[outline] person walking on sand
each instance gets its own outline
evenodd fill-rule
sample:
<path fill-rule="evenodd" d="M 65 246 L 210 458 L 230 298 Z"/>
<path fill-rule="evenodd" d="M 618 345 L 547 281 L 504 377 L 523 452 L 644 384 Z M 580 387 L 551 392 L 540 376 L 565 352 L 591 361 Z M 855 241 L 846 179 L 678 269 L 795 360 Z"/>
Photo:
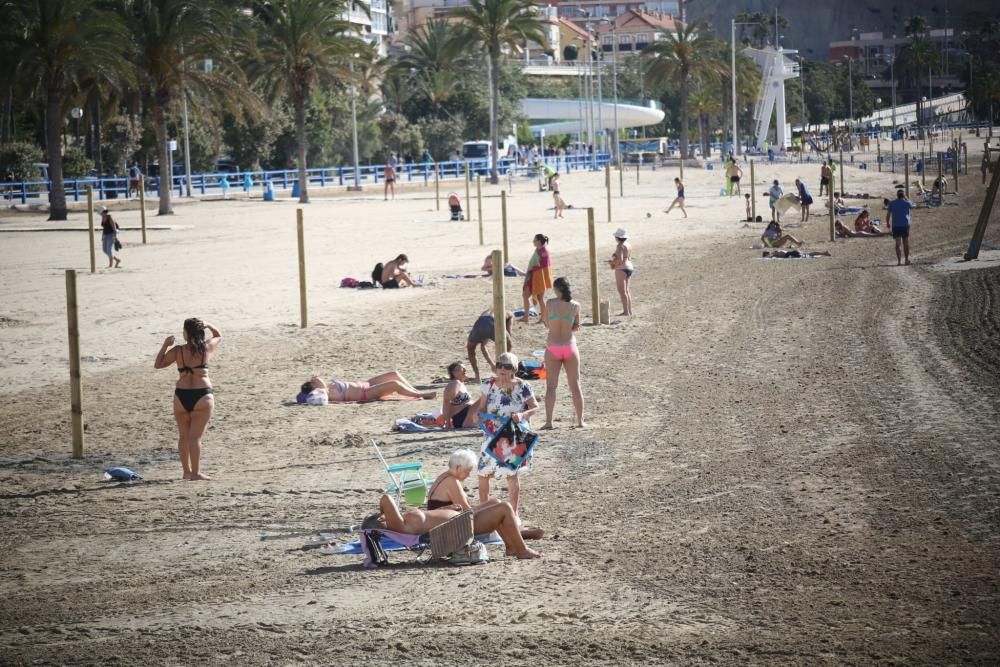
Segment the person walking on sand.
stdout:
<path fill-rule="evenodd" d="M 524 314 L 521 321 L 525 323 L 530 323 L 529 309 L 532 298 L 538 303 L 540 311 L 539 315 L 544 321 L 545 313 L 544 295 L 546 290 L 552 287 L 551 270 L 551 259 L 547 245 L 550 238 L 540 233 L 535 235 L 533 242 L 535 250 L 529 262 L 525 275 L 525 280 L 522 293 L 524 306 Z"/>
<path fill-rule="evenodd" d="M 800 203 L 801 211 L 801 216 L 800 221 L 805 222 L 809 220 L 810 207 L 813 202 L 813 199 L 809 193 L 805 183 L 796 177 L 795 182 Z"/>
<path fill-rule="evenodd" d="M 897 191 L 896 199 L 889 203 L 887 215 L 887 221 L 890 226 L 892 235 L 895 241 L 895 248 L 897 259 L 897 265 L 902 265 L 905 256 L 905 265 L 910 265 L 909 235 L 911 220 L 912 203 L 906 197 L 904 191 L 901 189 Z"/>
<path fill-rule="evenodd" d="M 391 191 L 393 200 L 395 195 L 394 190 L 394 186 L 397 176 L 394 164 L 391 161 L 384 166 L 384 171 L 383 175 L 384 179 L 384 201 L 387 201 L 389 197 L 389 192 Z"/>
<path fill-rule="evenodd" d="M 741 194 L 739 183 L 743 174 L 742 170 L 735 162 L 731 162 L 726 171 L 726 175 L 728 187 L 728 195 L 731 196 L 734 194 L 734 189 L 736 194 Z"/>
<path fill-rule="evenodd" d="M 631 258 L 631 247 L 627 242 L 628 234 L 624 228 L 619 228 L 614 234 L 617 246 L 609 262 L 610 266 L 615 273 L 616 284 L 622 302 L 623 310 L 620 316 L 632 316 L 632 303 L 630 289 L 630 279 L 634 272 L 634 268 Z"/>
<path fill-rule="evenodd" d="M 115 253 L 120 250 L 121 246 L 118 236 L 120 229 L 119 225 L 113 219 L 106 207 L 100 209 L 102 232 L 102 249 L 109 259 L 109 264 L 107 268 L 120 268 L 120 259 Z"/>
<path fill-rule="evenodd" d="M 685 208 L 685 189 L 683 184 L 679 178 L 674 178 L 675 187 L 677 191 L 677 195 L 668 208 L 664 212 L 668 215 L 675 205 L 679 206 L 685 218 L 688 217 Z"/>
<path fill-rule="evenodd" d="M 832 184 L 833 172 L 830 165 L 826 162 L 821 163 L 821 178 L 819 196 L 823 196 L 825 191 L 828 195 L 832 188 Z M 832 163 L 832 157 L 829 162 Z"/>
<path fill-rule="evenodd" d="M 780 213 L 776 207 L 777 202 L 779 201 L 784 194 L 778 180 L 774 179 L 771 187 L 768 191 L 769 203 L 770 211 L 771 209 L 772 222 L 780 222 Z"/>
<path fill-rule="evenodd" d="M 574 334 L 580 327 L 580 304 L 572 299 L 571 289 L 567 278 L 561 277 L 554 280 L 554 286 L 557 296 L 548 302 L 545 323 L 548 329 L 548 335 L 545 352 L 546 384 L 545 406 L 546 418 L 543 429 L 551 429 L 558 385 L 560 369 L 565 369 L 576 417 L 575 427 L 584 427 L 584 401 L 580 381 L 580 358 Z"/>
<path fill-rule="evenodd" d="M 555 171 L 549 180 L 549 187 L 552 192 L 555 211 L 554 218 L 564 218 L 563 212 L 567 207 L 565 201 L 561 196 L 560 191 L 560 182 L 559 184 L 560 174 Z"/>
<path fill-rule="evenodd" d="M 473 370 L 476 383 L 480 383 L 480 376 L 476 354 L 476 349 L 478 345 L 491 371 L 495 371 L 495 367 L 488 351 L 487 342 L 494 342 L 495 330 L 495 320 L 492 308 L 488 309 L 478 317 L 469 333 L 467 340 L 467 355 Z M 513 347 L 512 332 L 513 315 L 508 311 L 505 315 L 506 343 L 507 351 L 512 351 Z"/>
<path fill-rule="evenodd" d="M 175 336 L 166 337 L 154 361 L 154 368 L 161 369 L 176 363 L 179 374 L 174 393 L 173 410 L 179 433 L 178 448 L 185 480 L 208 480 L 213 479 L 201 472 L 202 439 L 214 411 L 214 394 L 212 384 L 208 377 L 209 359 L 218 348 L 222 337 L 217 328 L 197 318 L 189 318 L 184 321 L 183 327 L 184 345 L 174 346 Z M 212 338 L 206 338 L 206 331 L 210 332 Z"/>

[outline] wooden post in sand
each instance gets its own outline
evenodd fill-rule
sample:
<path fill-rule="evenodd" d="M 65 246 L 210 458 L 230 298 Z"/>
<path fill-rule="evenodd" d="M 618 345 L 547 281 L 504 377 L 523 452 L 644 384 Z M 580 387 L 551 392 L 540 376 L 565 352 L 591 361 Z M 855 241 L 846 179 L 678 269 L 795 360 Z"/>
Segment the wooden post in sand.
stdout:
<path fill-rule="evenodd" d="M 879 172 L 883 171 L 882 170 L 882 164 L 880 146 L 880 141 L 877 135 L 877 167 Z"/>
<path fill-rule="evenodd" d="M 620 198 L 624 198 L 624 191 L 623 184 L 624 178 L 623 174 L 624 170 L 620 158 L 619 159 L 618 169 L 619 175 Z"/>
<path fill-rule="evenodd" d="M 923 150 L 921 150 L 920 157 L 920 165 L 921 167 L 919 179 L 922 187 L 926 185 L 925 178 L 925 174 L 927 169 L 925 156 Z"/>
<path fill-rule="evenodd" d="M 751 182 L 750 180 L 751 194 L 751 218 L 754 222 L 756 219 L 756 209 L 755 186 L 755 165 L 754 160 L 750 159 L 750 174 Z"/>
<path fill-rule="evenodd" d="M 607 200 L 607 221 L 611 222 L 612 218 L 611 201 L 611 190 L 610 169 L 610 165 L 606 163 L 605 168 L 606 196 Z"/>
<path fill-rule="evenodd" d="M 470 171 L 469 164 L 467 161 L 465 164 L 465 191 L 466 195 L 465 200 L 465 206 L 469 206 L 471 202 L 470 193 Z"/>
<path fill-rule="evenodd" d="M 440 211 L 440 169 L 439 164 L 435 164 L 435 188 L 436 210 Z"/>
<path fill-rule="evenodd" d="M 832 191 L 828 192 L 830 205 L 829 208 L 829 233 L 831 242 L 835 242 L 835 198 Z"/>
<path fill-rule="evenodd" d="M 979 252 L 996 198 L 998 187 L 1000 187 L 1000 158 L 994 163 L 989 163 L 988 167 L 992 174 L 974 232 L 964 259 L 968 261 L 978 258 Z"/>
<path fill-rule="evenodd" d="M 904 173 L 905 195 L 908 199 L 909 195 L 909 167 L 908 154 L 904 152 Z"/>
<path fill-rule="evenodd" d="M 483 221 L 482 208 L 481 177 L 478 173 L 476 177 L 477 191 L 477 206 L 479 230 L 479 245 L 484 245 Z"/>
<path fill-rule="evenodd" d="M 952 169 L 954 184 L 954 190 L 955 194 L 959 194 L 959 183 L 960 165 L 961 153 L 957 141 L 953 146 Z"/>
<path fill-rule="evenodd" d="M 509 259 L 508 233 L 507 214 L 507 194 L 506 190 L 501 190 L 501 203 L 502 225 L 503 257 L 504 264 L 500 265 L 505 267 Z"/>
<path fill-rule="evenodd" d="M 843 150 L 843 146 L 841 143 L 839 159 L 840 175 L 840 196 L 844 197 L 845 193 L 844 186 L 844 169 Z"/>
<path fill-rule="evenodd" d="M 88 218 L 89 255 L 90 259 L 90 272 L 95 274 L 96 270 L 95 241 L 94 218 L 93 190 L 92 186 L 87 186 Z"/>
<path fill-rule="evenodd" d="M 943 162 L 943 154 L 940 152 L 938 152 L 937 157 L 937 163 L 938 179 L 940 180 L 942 176 Z"/>
<path fill-rule="evenodd" d="M 593 208 L 587 208 L 588 227 L 590 272 L 592 296 L 592 310 L 593 324 L 596 325 L 600 324 L 600 301 L 596 252 L 596 242 L 594 212 Z"/>
<path fill-rule="evenodd" d="M 636 184 L 638 187 L 640 180 L 640 175 L 641 161 L 642 157 L 640 152 L 637 159 L 636 168 Z"/>
<path fill-rule="evenodd" d="M 77 307 L 76 271 L 68 268 L 65 272 L 67 301 L 70 375 L 71 401 L 72 453 L 73 458 L 83 458 L 83 442 L 84 438 L 82 402 L 82 387 L 80 363 L 78 316 Z"/>
<path fill-rule="evenodd" d="M 146 225 L 145 196 L 144 181 L 144 177 L 140 176 L 138 185 L 140 205 L 141 232 L 142 236 L 142 243 L 147 244 Z"/>
<path fill-rule="evenodd" d="M 506 313 L 504 287 L 504 262 L 501 250 L 492 250 L 493 280 L 493 302 L 494 324 L 495 358 L 507 351 Z M 528 317 L 527 311 L 524 317 Z"/>
<path fill-rule="evenodd" d="M 304 236 L 303 209 L 297 208 L 297 231 L 298 253 L 299 282 L 300 302 L 300 328 L 307 328 L 307 303 L 306 280 L 306 273 L 304 249 Z"/>

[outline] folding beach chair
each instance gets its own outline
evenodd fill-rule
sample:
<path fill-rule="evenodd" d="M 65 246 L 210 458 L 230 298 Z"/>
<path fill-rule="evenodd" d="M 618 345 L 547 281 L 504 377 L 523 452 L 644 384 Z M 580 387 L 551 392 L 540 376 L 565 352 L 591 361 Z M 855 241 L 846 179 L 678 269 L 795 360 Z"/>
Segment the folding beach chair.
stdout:
<path fill-rule="evenodd" d="M 421 462 L 412 462 L 388 465 L 374 439 L 369 439 L 382 465 L 389 480 L 390 484 L 385 490 L 385 494 L 394 495 L 398 504 L 404 500 L 410 507 L 419 507 L 424 504 L 429 486 L 429 480 L 425 478 L 421 470 L 422 466 Z"/>

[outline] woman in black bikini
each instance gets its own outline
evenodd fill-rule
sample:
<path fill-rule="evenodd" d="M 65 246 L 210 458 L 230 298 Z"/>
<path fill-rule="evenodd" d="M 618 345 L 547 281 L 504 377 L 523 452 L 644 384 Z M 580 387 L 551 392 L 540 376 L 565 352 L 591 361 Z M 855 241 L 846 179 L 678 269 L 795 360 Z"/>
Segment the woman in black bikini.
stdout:
<path fill-rule="evenodd" d="M 180 375 L 176 384 L 173 407 L 179 433 L 178 446 L 185 480 L 208 480 L 212 478 L 200 472 L 200 464 L 202 439 L 214 410 L 214 399 L 212 386 L 207 374 L 209 357 L 215 352 L 221 340 L 221 334 L 217 328 L 196 318 L 185 319 L 183 333 L 186 344 L 174 346 L 175 336 L 167 336 L 155 359 L 154 368 L 161 369 L 176 363 Z M 211 333 L 211 338 L 206 338 L 206 329 Z"/>
<path fill-rule="evenodd" d="M 443 395 L 442 413 L 446 428 L 460 429 L 465 428 L 474 428 L 478 421 L 478 415 L 474 408 L 474 404 L 463 382 L 467 379 L 465 365 L 457 361 L 450 364 L 447 368 L 450 381 L 444 390 Z"/>

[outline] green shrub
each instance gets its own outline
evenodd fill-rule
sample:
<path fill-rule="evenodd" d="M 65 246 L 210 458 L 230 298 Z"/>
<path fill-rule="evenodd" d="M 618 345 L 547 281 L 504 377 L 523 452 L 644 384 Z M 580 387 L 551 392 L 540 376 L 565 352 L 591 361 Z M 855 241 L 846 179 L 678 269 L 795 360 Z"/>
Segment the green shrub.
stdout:
<path fill-rule="evenodd" d="M 0 180 L 16 182 L 37 180 L 41 178 L 41 174 L 36 164 L 43 161 L 43 150 L 31 142 L 11 142 L 0 145 Z"/>

